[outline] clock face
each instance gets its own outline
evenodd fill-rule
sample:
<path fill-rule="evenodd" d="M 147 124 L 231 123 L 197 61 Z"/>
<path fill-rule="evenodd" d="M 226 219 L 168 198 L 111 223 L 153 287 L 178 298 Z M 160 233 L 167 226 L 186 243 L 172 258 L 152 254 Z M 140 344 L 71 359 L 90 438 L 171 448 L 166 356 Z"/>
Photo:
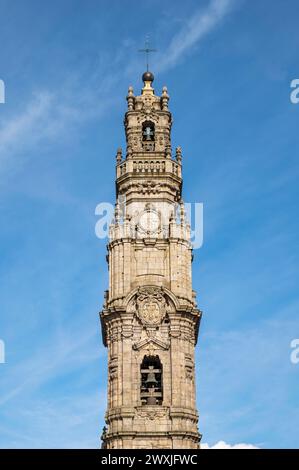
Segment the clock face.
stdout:
<path fill-rule="evenodd" d="M 160 218 L 158 213 L 154 210 L 146 210 L 140 215 L 138 223 L 138 229 L 143 232 L 150 235 L 151 234 L 157 233 L 160 227 Z"/>

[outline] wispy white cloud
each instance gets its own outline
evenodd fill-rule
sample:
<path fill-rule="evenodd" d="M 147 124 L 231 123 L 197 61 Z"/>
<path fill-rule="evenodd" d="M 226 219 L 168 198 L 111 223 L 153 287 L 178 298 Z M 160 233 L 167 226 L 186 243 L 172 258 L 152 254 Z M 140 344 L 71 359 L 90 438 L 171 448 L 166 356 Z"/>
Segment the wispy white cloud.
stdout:
<path fill-rule="evenodd" d="M 220 441 L 210 446 L 209 444 L 205 443 L 201 444 L 201 449 L 257 449 L 260 447 L 257 447 L 251 444 L 243 443 L 233 444 L 229 444 L 222 440 L 220 440 Z"/>
<path fill-rule="evenodd" d="M 83 331 L 81 326 L 81 335 L 73 333 L 70 337 L 65 330 L 62 338 L 58 335 L 54 335 L 51 339 L 50 344 L 46 345 L 40 349 L 37 356 L 33 356 L 15 366 L 11 373 L 2 379 L 3 389 L 8 390 L 7 394 L 2 394 L 0 401 L 0 407 L 26 390 L 32 392 L 43 384 L 45 384 L 52 378 L 67 370 L 70 371 L 81 367 L 85 364 L 90 364 L 94 361 L 97 361 L 104 352 L 103 348 L 95 348 L 94 343 L 95 331 Z"/>
<path fill-rule="evenodd" d="M 40 346 L 35 354 L 29 356 L 12 367 L 10 363 L 5 365 L 6 369 L 1 378 L 1 387 L 3 391 L 0 398 L 1 416 L 0 434 L 1 438 L 0 447 L 19 448 L 95 448 L 99 446 L 100 425 L 106 406 L 106 389 L 99 386 L 106 384 L 106 375 L 99 362 L 105 351 L 99 344 L 97 331 L 91 330 L 81 325 L 81 328 L 75 327 L 69 332 L 66 327 L 62 333 L 58 332 L 47 339 L 47 344 Z M 64 379 L 73 373 L 77 377 L 71 390 L 67 387 L 58 393 L 42 393 L 49 388 L 55 391 L 54 383 Z M 58 436 L 56 429 L 64 429 L 63 434 Z M 26 429 L 25 434 L 20 431 Z"/>
<path fill-rule="evenodd" d="M 115 81 L 115 74 L 109 72 L 103 75 L 100 83 L 98 69 L 89 79 L 88 85 L 82 76 L 70 79 L 66 77 L 64 85 L 54 90 L 48 88 L 41 91 L 33 91 L 32 95 L 25 101 L 22 110 L 17 109 L 9 117 L 4 113 L 0 123 L 0 175 L 9 171 L 14 171 L 21 167 L 26 159 L 38 148 L 40 153 L 51 144 L 58 142 L 63 145 L 78 135 L 77 129 L 92 118 L 99 118 L 113 100 L 113 96 L 108 93 Z"/>
<path fill-rule="evenodd" d="M 206 9 L 199 9 L 194 15 L 189 18 L 181 29 L 173 36 L 168 47 L 161 57 L 159 57 L 157 70 L 163 71 L 176 65 L 187 52 L 200 43 L 201 40 L 216 28 L 231 11 L 235 2 L 234 0 L 211 0 Z"/>
<path fill-rule="evenodd" d="M 64 85 L 54 91 L 50 89 L 38 92 L 34 92 L 21 111 L 17 110 L 10 118 L 6 118 L 5 113 L 0 123 L 0 174 L 8 169 L 15 170 L 22 166 L 24 160 L 38 145 L 41 151 L 44 144 L 57 141 L 57 137 L 63 136 L 64 140 L 70 138 L 74 126 L 82 125 L 87 119 L 100 116 L 115 97 L 115 93 L 109 93 L 117 84 L 120 75 L 114 72 L 121 67 L 125 74 L 135 74 L 139 68 L 136 58 L 128 58 L 128 49 L 132 49 L 132 43 L 128 39 L 121 50 L 111 61 L 110 57 L 107 67 L 107 60 L 100 59 L 89 73 L 87 79 L 76 75 L 66 78 Z M 168 46 L 158 58 L 156 71 L 164 71 L 175 66 L 185 53 L 200 42 L 206 35 L 216 28 L 231 10 L 235 0 L 211 0 L 206 9 L 197 10 L 171 38 Z M 14 159 L 15 155 L 21 154 L 23 158 Z"/>
<path fill-rule="evenodd" d="M 197 353 L 197 363 L 202 364 L 198 378 L 198 387 L 200 391 L 199 408 L 201 412 L 200 430 L 209 442 L 218 442 L 220 436 L 224 436 L 225 442 L 254 442 L 257 436 L 270 436 L 257 441 L 255 444 L 266 449 L 274 445 L 270 442 L 280 442 L 279 447 L 285 447 L 290 438 L 285 438 L 288 432 L 294 441 L 293 446 L 297 446 L 296 440 L 297 412 L 289 401 L 284 398 L 296 389 L 298 380 L 295 367 L 291 364 L 290 355 L 289 341 L 297 327 L 298 322 L 295 315 L 293 320 L 289 319 L 291 309 L 293 313 L 298 312 L 298 302 L 291 307 L 281 308 L 279 318 L 266 320 L 255 320 L 256 324 L 242 328 L 238 326 L 235 330 L 202 334 L 201 343 L 201 351 Z M 276 431 L 275 424 L 278 418 L 273 409 L 279 409 L 284 417 L 280 422 L 280 427 Z M 211 389 L 215 390 L 210 394 Z"/>
<path fill-rule="evenodd" d="M 14 152 L 20 145 L 25 146 L 29 139 L 36 141 L 42 136 L 37 132 L 41 130 L 41 121 L 44 122 L 45 116 L 48 115 L 51 102 L 51 96 L 47 93 L 41 93 L 35 96 L 27 105 L 25 110 L 21 113 L 7 120 L 3 118 L 3 124 L 0 130 L 0 170 L 3 169 L 8 154 Z M 31 133 L 38 124 L 39 126 L 35 133 Z"/>
<path fill-rule="evenodd" d="M 70 394 L 65 393 L 58 397 L 50 397 L 46 399 L 35 396 L 29 401 L 22 401 L 22 396 L 18 401 L 13 404 L 17 412 L 12 418 L 13 425 L 8 426 L 1 422 L 0 427 L 0 448 L 99 448 L 99 439 L 101 432 L 100 421 L 105 412 L 106 400 L 106 392 L 96 390 L 91 390 L 81 394 L 72 393 Z M 57 429 L 64 431 L 57 434 Z M 22 432 L 25 428 L 26 432 Z"/>
<path fill-rule="evenodd" d="M 27 159 L 30 151 L 39 145 L 42 146 L 56 137 L 63 134 L 66 129 L 78 119 L 78 110 L 67 101 L 60 100 L 58 94 L 46 90 L 33 94 L 27 101 L 22 111 L 17 110 L 13 115 L 8 118 L 4 115 L 1 123 L 0 132 L 0 174 L 10 169 L 16 169 L 15 165 L 22 165 L 23 161 L 22 159 L 13 159 L 17 155 L 22 155 L 23 159 Z"/>

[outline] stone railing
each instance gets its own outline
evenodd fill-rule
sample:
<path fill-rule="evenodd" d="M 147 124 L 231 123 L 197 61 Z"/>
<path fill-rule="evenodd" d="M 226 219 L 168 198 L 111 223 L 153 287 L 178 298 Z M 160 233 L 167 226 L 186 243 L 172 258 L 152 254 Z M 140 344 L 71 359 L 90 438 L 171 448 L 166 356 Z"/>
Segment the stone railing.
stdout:
<path fill-rule="evenodd" d="M 134 161 L 133 159 L 133 171 L 134 173 L 138 173 L 153 172 L 153 173 L 160 172 L 164 172 L 165 170 L 165 161 L 157 160 L 144 160 Z"/>
<path fill-rule="evenodd" d="M 172 173 L 181 179 L 181 165 L 177 162 L 171 159 L 130 159 L 122 162 L 117 165 L 117 179 L 128 173 L 132 173 L 137 174 L 141 173 L 144 174 L 153 174 Z"/>

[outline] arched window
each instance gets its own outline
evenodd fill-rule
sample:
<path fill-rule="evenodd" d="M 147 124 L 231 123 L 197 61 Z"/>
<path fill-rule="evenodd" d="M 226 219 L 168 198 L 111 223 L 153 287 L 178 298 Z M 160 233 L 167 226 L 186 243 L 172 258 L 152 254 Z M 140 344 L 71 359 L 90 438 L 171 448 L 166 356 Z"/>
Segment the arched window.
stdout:
<path fill-rule="evenodd" d="M 143 141 L 149 142 L 155 140 L 155 126 L 153 122 L 149 121 L 145 121 L 142 126 L 142 131 Z"/>
<path fill-rule="evenodd" d="M 162 365 L 159 356 L 144 356 L 141 366 L 141 401 L 142 405 L 161 405 L 163 400 Z"/>

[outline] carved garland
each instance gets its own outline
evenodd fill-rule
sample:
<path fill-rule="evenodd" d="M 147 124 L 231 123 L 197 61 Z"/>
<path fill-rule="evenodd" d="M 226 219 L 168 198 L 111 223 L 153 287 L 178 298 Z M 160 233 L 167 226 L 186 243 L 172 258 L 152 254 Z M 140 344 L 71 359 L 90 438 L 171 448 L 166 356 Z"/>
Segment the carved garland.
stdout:
<path fill-rule="evenodd" d="M 147 407 L 136 408 L 136 417 L 142 418 L 148 420 L 155 420 L 160 419 L 169 415 L 169 409 L 166 407 L 155 407 L 151 408 Z"/>

